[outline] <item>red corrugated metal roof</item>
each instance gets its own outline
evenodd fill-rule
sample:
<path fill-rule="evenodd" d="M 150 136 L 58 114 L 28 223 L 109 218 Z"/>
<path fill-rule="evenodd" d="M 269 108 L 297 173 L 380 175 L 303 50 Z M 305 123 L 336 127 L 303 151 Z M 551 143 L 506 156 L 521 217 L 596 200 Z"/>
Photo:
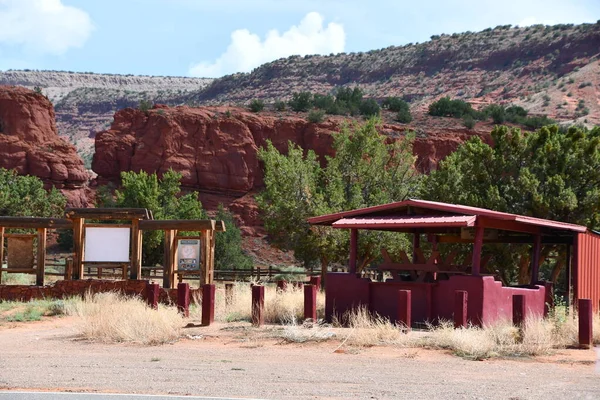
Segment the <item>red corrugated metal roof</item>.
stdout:
<path fill-rule="evenodd" d="M 335 222 L 343 218 L 355 217 L 388 211 L 391 213 L 394 211 L 399 211 L 408 207 L 412 207 L 465 215 L 486 217 L 492 219 L 513 221 L 535 226 L 566 230 L 577 232 L 586 232 L 587 228 L 583 226 L 561 222 L 530 217 L 467 206 L 415 199 L 409 199 L 409 200 L 342 212 L 320 216 L 308 219 L 308 223 L 315 224 L 331 225 Z M 390 218 L 396 217 L 391 214 L 383 217 Z"/>
<path fill-rule="evenodd" d="M 373 217 L 343 218 L 331 224 L 335 228 L 355 228 L 360 229 L 379 228 L 383 229 L 394 228 L 414 228 L 437 227 L 465 227 L 474 226 L 476 216 L 414 216 L 407 215 L 403 216 L 381 217 Z"/>

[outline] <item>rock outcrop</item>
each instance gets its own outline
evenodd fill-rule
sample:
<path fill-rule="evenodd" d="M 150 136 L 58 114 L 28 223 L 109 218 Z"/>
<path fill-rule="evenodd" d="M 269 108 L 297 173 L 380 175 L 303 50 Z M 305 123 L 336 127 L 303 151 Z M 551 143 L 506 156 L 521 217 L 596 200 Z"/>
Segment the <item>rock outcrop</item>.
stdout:
<path fill-rule="evenodd" d="M 146 112 L 129 108 L 116 112 L 111 129 L 96 134 L 96 149 L 92 165 L 94 172 L 98 174 L 98 183 L 117 182 L 122 171 L 141 171 L 163 173 L 171 168 L 181 173 L 183 186 L 200 191 L 203 203 L 210 209 L 220 202 L 230 207 L 242 220 L 249 234 L 261 224 L 251 194 L 263 187 L 262 172 L 258 156 L 259 149 L 269 140 L 281 151 L 286 151 L 288 140 L 296 143 L 306 150 L 314 150 L 324 162 L 324 156 L 333 154 L 333 134 L 341 129 L 344 118 L 329 118 L 323 123 L 315 124 L 293 115 L 257 115 L 238 108 L 208 107 L 194 108 L 157 106 Z M 478 133 L 456 128 L 435 133 L 418 133 L 414 146 L 420 169 L 427 171 L 436 166 L 438 161 L 454 150 L 467 138 Z M 402 139 L 407 126 L 388 124 L 382 124 L 382 132 L 392 138 Z"/>
<path fill-rule="evenodd" d="M 55 186 L 65 194 L 71 206 L 84 206 L 88 203 L 85 188 L 89 179 L 89 174 L 85 169 L 82 160 L 77 153 L 75 147 L 59 137 L 57 133 L 54 109 L 49 100 L 42 95 L 30 90 L 20 87 L 0 86 L 0 167 L 16 170 L 19 174 L 36 176 L 42 179 L 47 186 Z"/>

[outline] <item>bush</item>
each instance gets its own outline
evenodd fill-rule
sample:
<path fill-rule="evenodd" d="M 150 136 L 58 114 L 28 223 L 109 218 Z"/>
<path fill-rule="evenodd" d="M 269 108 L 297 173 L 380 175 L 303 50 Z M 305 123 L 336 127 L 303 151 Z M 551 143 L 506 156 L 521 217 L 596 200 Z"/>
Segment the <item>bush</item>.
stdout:
<path fill-rule="evenodd" d="M 360 103 L 359 108 L 360 114 L 366 117 L 370 117 L 379 115 L 381 110 L 379 105 L 376 100 L 372 99 L 368 99 L 364 100 Z"/>
<path fill-rule="evenodd" d="M 327 95 L 315 94 L 313 99 L 313 103 L 314 107 L 321 109 L 326 111 L 332 108 L 335 104 L 335 99 L 332 95 Z"/>
<path fill-rule="evenodd" d="M 384 100 L 382 104 L 382 108 L 393 112 L 398 112 L 406 110 L 409 110 L 409 106 L 407 102 L 397 97 L 388 97 L 388 98 Z"/>
<path fill-rule="evenodd" d="M 225 232 L 217 232 L 215 242 L 215 255 L 214 257 L 216 270 L 230 270 L 234 268 L 239 269 L 251 269 L 253 264 L 252 259 L 242 251 L 242 238 L 240 230 L 235 223 L 233 215 L 229 212 L 220 204 L 216 214 L 215 219 L 224 221 L 226 229 Z"/>
<path fill-rule="evenodd" d="M 430 104 L 428 111 L 430 115 L 435 116 L 444 116 L 458 118 L 464 117 L 466 115 L 473 115 L 475 112 L 470 104 L 462 100 L 457 99 L 452 101 L 449 97 L 443 97 L 437 101 Z"/>
<path fill-rule="evenodd" d="M 308 117 L 308 121 L 312 123 L 319 123 L 323 121 L 325 112 L 322 110 L 313 110 L 309 112 Z"/>
<path fill-rule="evenodd" d="M 299 93 L 293 93 L 292 98 L 288 103 L 291 109 L 296 112 L 305 112 L 309 111 L 312 106 L 313 102 L 313 97 L 312 93 L 308 92 L 301 92 Z"/>
<path fill-rule="evenodd" d="M 286 109 L 286 104 L 285 102 L 280 100 L 276 100 L 274 104 L 274 109 L 277 111 L 285 111 Z"/>
<path fill-rule="evenodd" d="M 147 100 L 143 99 L 145 100 L 140 100 L 138 108 L 140 111 L 147 112 L 153 107 L 153 103 L 151 101 Z"/>
<path fill-rule="evenodd" d="M 413 119 L 411 114 L 410 111 L 411 110 L 400 110 L 396 115 L 395 120 L 401 123 L 410 123 L 412 120 Z"/>
<path fill-rule="evenodd" d="M 498 105 L 494 104 L 487 107 L 486 108 L 486 112 L 491 116 L 494 123 L 497 124 L 503 124 L 506 120 L 506 113 L 505 109 L 502 105 Z"/>
<path fill-rule="evenodd" d="M 263 101 L 259 99 L 255 99 L 253 100 L 252 100 L 249 106 L 249 110 L 252 112 L 257 113 L 262 112 L 265 106 L 265 105 Z"/>
<path fill-rule="evenodd" d="M 472 116 L 468 115 L 464 117 L 463 118 L 463 124 L 466 128 L 471 129 L 473 129 L 475 125 L 475 120 Z"/>

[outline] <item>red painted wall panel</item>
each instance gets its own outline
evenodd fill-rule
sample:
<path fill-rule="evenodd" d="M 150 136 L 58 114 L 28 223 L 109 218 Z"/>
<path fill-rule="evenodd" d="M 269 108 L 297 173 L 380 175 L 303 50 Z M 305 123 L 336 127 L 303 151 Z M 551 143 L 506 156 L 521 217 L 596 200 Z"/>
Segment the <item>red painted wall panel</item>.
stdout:
<path fill-rule="evenodd" d="M 591 299 L 593 308 L 596 313 L 599 309 L 600 295 L 600 235 L 589 233 L 579 233 L 577 240 L 575 273 L 574 276 L 574 292 L 575 301 L 578 299 Z"/>

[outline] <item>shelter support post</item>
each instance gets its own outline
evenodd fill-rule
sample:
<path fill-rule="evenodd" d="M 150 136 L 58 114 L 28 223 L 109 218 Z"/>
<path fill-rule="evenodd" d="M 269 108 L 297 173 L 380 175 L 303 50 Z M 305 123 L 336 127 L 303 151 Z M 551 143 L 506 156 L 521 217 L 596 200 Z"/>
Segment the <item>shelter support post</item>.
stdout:
<path fill-rule="evenodd" d="M 36 286 L 44 286 L 45 262 L 46 249 L 47 229 L 45 228 L 37 228 L 37 237 L 38 241 L 37 246 L 37 254 L 36 277 Z"/>
<path fill-rule="evenodd" d="M 475 234 L 473 251 L 472 266 L 472 276 L 479 276 L 481 267 L 481 255 L 483 242 L 484 232 L 484 228 L 478 225 L 475 229 Z"/>
<path fill-rule="evenodd" d="M 3 265 L 4 255 L 4 233 L 5 229 L 4 227 L 0 227 L 0 285 L 2 282 L 2 274 L 1 270 Z"/>
<path fill-rule="evenodd" d="M 74 244 L 73 263 L 73 279 L 76 280 L 82 279 L 84 274 L 83 270 L 84 250 L 84 218 L 74 218 L 73 221 L 73 240 Z"/>
<path fill-rule="evenodd" d="M 357 259 L 358 237 L 358 229 L 351 229 L 350 236 L 350 250 L 349 269 L 349 273 L 354 274 L 357 272 Z"/>
<path fill-rule="evenodd" d="M 141 240 L 142 234 L 139 225 L 139 219 L 133 219 L 131 226 L 131 233 L 132 243 L 131 254 L 130 275 L 130 279 L 136 280 L 141 278 L 141 249 L 142 251 Z"/>
<path fill-rule="evenodd" d="M 567 311 L 571 305 L 571 300 L 572 292 L 571 294 L 572 282 L 572 248 L 571 244 L 566 244 L 566 277 L 565 281 L 566 281 L 565 285 L 566 301 Z"/>
<path fill-rule="evenodd" d="M 172 288 L 174 285 L 174 256 L 173 251 L 174 247 L 173 243 L 175 236 L 175 232 L 172 230 L 164 230 L 165 237 L 164 242 L 163 270 L 163 288 Z"/>
<path fill-rule="evenodd" d="M 417 251 L 420 247 L 420 233 L 416 232 L 413 235 L 413 255 L 412 260 L 413 264 L 417 264 L 418 262 L 418 258 Z"/>
<path fill-rule="evenodd" d="M 539 268 L 541 249 L 541 236 L 542 235 L 538 234 L 534 236 L 534 242 L 532 250 L 531 278 L 530 284 L 533 285 L 537 284 L 539 277 Z"/>

